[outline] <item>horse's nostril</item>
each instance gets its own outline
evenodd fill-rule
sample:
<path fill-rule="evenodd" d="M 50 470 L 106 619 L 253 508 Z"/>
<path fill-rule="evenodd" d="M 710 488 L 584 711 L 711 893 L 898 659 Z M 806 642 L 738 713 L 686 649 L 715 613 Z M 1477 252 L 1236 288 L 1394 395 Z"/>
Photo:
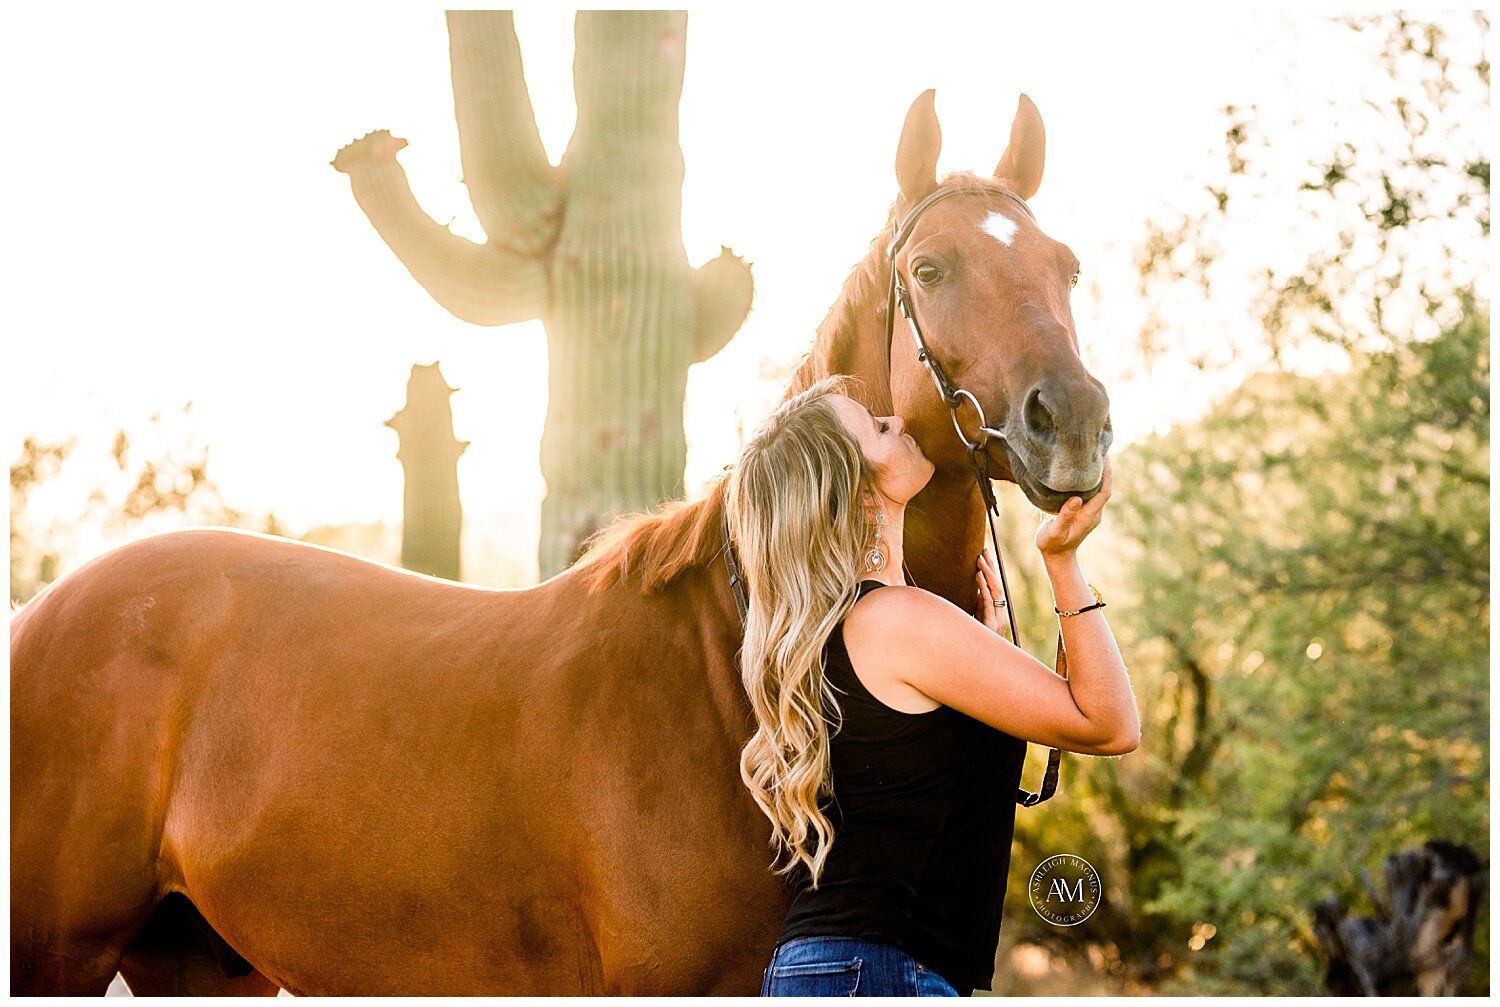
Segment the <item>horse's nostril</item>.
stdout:
<path fill-rule="evenodd" d="M 1029 432 L 1039 439 L 1050 441 L 1055 438 L 1055 423 L 1052 412 L 1043 399 L 1040 388 L 1033 388 L 1027 397 L 1023 417 Z"/>

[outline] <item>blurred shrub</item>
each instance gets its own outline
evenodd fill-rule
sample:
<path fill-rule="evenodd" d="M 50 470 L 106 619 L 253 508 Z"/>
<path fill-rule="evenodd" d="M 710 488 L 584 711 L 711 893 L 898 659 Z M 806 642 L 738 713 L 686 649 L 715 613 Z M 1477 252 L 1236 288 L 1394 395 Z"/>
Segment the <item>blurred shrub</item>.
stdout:
<path fill-rule="evenodd" d="M 11 468 L 10 590 L 12 606 L 26 602 L 69 568 L 110 546 L 154 532 L 192 525 L 240 527 L 275 534 L 285 533 L 275 515 L 249 515 L 228 506 L 208 472 L 208 447 L 196 443 L 190 433 L 191 401 L 173 415 L 154 414 L 137 435 L 121 428 L 112 436 L 106 454 L 80 455 L 78 438 L 51 444 L 28 436 Z"/>

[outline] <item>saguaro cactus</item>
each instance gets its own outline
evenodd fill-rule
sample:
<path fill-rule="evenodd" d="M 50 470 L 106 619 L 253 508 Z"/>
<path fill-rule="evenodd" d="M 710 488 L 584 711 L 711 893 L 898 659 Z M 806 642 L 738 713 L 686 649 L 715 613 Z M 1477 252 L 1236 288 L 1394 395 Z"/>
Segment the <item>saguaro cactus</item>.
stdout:
<path fill-rule="evenodd" d="M 413 365 L 408 383 L 406 406 L 385 422 L 399 434 L 398 456 L 405 476 L 401 563 L 407 569 L 457 581 L 461 574 L 460 550 L 462 514 L 457 475 L 457 460 L 470 443 L 454 437 L 450 397 L 456 389 L 449 387 L 441 374 L 438 361 L 430 365 Z"/>
<path fill-rule="evenodd" d="M 487 326 L 541 318 L 549 348 L 549 400 L 540 461 L 548 489 L 541 516 L 540 569 L 545 578 L 574 560 L 583 538 L 621 512 L 646 509 L 684 495 L 685 440 L 682 411 L 688 367 L 719 351 L 741 325 L 753 296 L 749 266 L 727 250 L 697 271 L 689 268 L 681 237 L 682 156 L 678 141 L 678 109 L 683 81 L 686 13 L 653 11 L 582 12 L 576 16 L 574 78 L 578 120 L 560 167 L 549 164 L 536 128 L 510 12 L 448 11 L 453 86 L 465 185 L 488 240 L 482 246 L 453 234 L 420 211 L 395 155 L 407 142 L 380 129 L 340 149 L 332 165 L 349 175 L 355 198 L 387 244 L 438 303 L 460 318 Z"/>

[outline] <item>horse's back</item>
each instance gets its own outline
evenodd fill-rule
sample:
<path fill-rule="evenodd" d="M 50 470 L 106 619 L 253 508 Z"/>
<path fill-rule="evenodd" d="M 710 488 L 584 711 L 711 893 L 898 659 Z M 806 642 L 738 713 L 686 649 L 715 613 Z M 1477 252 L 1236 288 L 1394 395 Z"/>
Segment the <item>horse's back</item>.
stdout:
<path fill-rule="evenodd" d="M 320 547 L 226 529 L 195 529 L 152 536 L 102 555 L 48 587 L 13 616 L 11 628 L 12 698 L 13 725 L 26 730 L 34 720 L 45 723 L 67 709 L 93 708 L 113 721 L 133 712 L 151 717 L 165 711 L 148 705 L 163 692 L 192 688 L 195 675 L 209 670 L 243 635 L 287 622 L 310 602 L 338 600 L 357 606 L 361 599 L 397 594 L 392 585 L 442 590 L 439 583 Z M 269 624 L 251 626 L 249 619 L 269 616 Z"/>
<path fill-rule="evenodd" d="M 228 585 L 201 561 L 217 552 L 227 533 L 195 532 L 158 536 L 107 553 L 49 586 L 12 617 L 11 631 L 12 782 L 23 790 L 53 782 L 54 764 L 86 755 L 102 767 L 135 751 L 134 731 L 124 725 L 156 730 L 181 692 L 192 649 L 206 645 L 229 607 Z"/>
<path fill-rule="evenodd" d="M 145 821 L 159 836 L 176 750 L 194 719 L 193 703 L 216 666 L 215 655 L 234 632 L 235 612 L 244 592 L 234 571 L 285 560 L 281 544 L 269 538 L 206 529 L 155 536 L 108 552 L 49 586 L 14 615 L 11 626 L 12 832 L 13 852 L 35 831 L 38 842 L 73 818 L 104 823 L 123 815 L 135 820 L 114 824 L 133 836 Z"/>
<path fill-rule="evenodd" d="M 184 751 L 211 737 L 215 751 L 195 753 L 220 764 L 232 756 L 255 761 L 255 749 L 274 749 L 287 730 L 306 736 L 321 727 L 335 734 L 348 724 L 352 706 L 383 722 L 422 717 L 437 691 L 455 699 L 504 686 L 486 673 L 508 642 L 496 624 L 502 616 L 512 622 L 509 644 L 524 627 L 530 592 L 497 592 L 439 581 L 315 546 L 231 530 L 197 529 L 154 536 L 104 554 L 52 585 L 12 618 L 12 781 L 22 792 L 100 775 L 149 757 L 158 776 L 175 768 Z M 168 795 L 164 778 L 151 803 L 160 804 Z"/>

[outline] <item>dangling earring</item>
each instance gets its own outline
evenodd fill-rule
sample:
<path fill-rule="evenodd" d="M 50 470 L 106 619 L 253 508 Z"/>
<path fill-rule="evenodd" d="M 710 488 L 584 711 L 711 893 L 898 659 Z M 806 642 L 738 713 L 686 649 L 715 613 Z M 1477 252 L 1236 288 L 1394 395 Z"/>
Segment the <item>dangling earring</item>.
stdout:
<path fill-rule="evenodd" d="M 871 573 L 880 573 L 885 569 L 887 562 L 887 554 L 882 539 L 881 529 L 884 523 L 885 518 L 883 510 L 878 510 L 875 518 L 876 526 L 874 534 L 874 544 L 866 553 L 864 559 L 865 571 Z"/>

